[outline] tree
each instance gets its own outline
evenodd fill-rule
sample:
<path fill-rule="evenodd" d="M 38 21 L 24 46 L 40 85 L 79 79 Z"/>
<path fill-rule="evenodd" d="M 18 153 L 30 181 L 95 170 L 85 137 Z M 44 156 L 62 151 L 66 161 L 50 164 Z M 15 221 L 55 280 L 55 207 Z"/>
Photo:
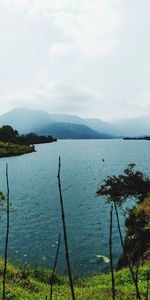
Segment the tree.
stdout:
<path fill-rule="evenodd" d="M 141 298 L 138 285 L 138 270 L 139 266 L 140 256 L 136 258 L 137 263 L 136 274 L 134 272 L 130 258 L 126 253 L 126 246 L 123 240 L 120 224 L 119 216 L 117 207 L 122 205 L 126 200 L 126 199 L 130 197 L 134 197 L 139 203 L 143 203 L 144 199 L 147 197 L 150 192 L 150 178 L 143 174 L 142 172 L 134 170 L 135 164 L 129 164 L 124 171 L 122 175 L 117 176 L 113 175 L 114 176 L 109 176 L 104 180 L 104 184 L 101 186 L 97 192 L 97 196 L 103 196 L 107 197 L 108 203 L 112 203 L 114 206 L 117 219 L 118 229 L 121 243 L 123 250 L 125 253 L 126 260 L 130 270 L 135 287 L 136 291 L 136 298 L 140 300 Z M 133 215 L 133 208 L 129 214 L 128 220 L 132 220 L 131 215 Z M 138 249 L 138 255 L 140 255 L 140 251 Z"/>
<path fill-rule="evenodd" d="M 113 175 L 114 176 L 108 176 L 104 181 L 104 183 L 97 192 L 98 197 L 99 196 L 106 196 L 108 202 L 112 202 L 118 204 L 116 205 L 120 206 L 125 202 L 127 198 L 131 197 L 135 197 L 139 202 L 141 202 L 147 197 L 150 192 L 150 178 L 146 176 L 146 175 L 139 171 L 134 171 L 135 164 L 129 164 L 122 175 L 117 176 Z"/>
<path fill-rule="evenodd" d="M 10 125 L 5 125 L 1 127 L 0 130 L 0 140 L 4 142 L 10 142 L 15 143 L 19 136 L 19 135 L 18 131 L 13 129 Z"/>

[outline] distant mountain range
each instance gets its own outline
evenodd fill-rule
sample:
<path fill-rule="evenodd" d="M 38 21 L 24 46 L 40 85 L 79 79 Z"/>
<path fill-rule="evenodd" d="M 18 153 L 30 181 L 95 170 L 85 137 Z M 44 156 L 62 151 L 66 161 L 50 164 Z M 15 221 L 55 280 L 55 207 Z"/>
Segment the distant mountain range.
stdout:
<path fill-rule="evenodd" d="M 48 113 L 44 111 L 40 110 L 34 110 L 21 108 L 17 108 L 10 111 L 0 116 L 0 126 L 8 124 L 19 131 L 19 133 L 25 133 L 33 132 L 38 134 L 51 135 L 59 139 L 104 139 L 129 136 L 127 137 L 135 137 L 139 136 L 150 135 L 150 118 L 149 116 L 133 118 L 131 119 L 108 123 L 103 121 L 99 119 L 87 119 L 74 115 Z"/>
<path fill-rule="evenodd" d="M 85 125 L 79 124 L 70 123 L 62 122 L 58 122 L 37 130 L 38 134 L 43 135 L 48 135 L 51 131 L 51 135 L 59 139 L 61 138 L 62 139 L 107 139 L 112 138 L 114 137 L 105 133 L 101 133 L 96 131 Z"/>

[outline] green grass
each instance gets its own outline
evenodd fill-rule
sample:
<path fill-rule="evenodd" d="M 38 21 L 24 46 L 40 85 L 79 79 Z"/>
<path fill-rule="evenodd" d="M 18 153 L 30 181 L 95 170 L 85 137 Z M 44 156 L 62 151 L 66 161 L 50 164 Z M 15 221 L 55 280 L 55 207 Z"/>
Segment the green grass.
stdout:
<path fill-rule="evenodd" d="M 7 282 L 7 296 L 15 296 L 11 299 L 30 300 L 34 299 L 39 300 L 45 300 L 45 296 L 49 294 L 49 285 L 50 271 L 40 268 L 32 269 L 34 268 L 29 268 L 25 270 L 21 269 L 21 268 L 8 263 Z M 74 287 L 75 291 L 76 299 L 84 300 L 99 300 L 112 299 L 111 294 L 111 276 L 109 273 L 105 274 L 103 273 L 98 275 L 94 275 L 84 278 L 74 278 Z M 127 300 L 131 300 L 135 299 L 135 290 L 129 270 L 127 268 L 120 271 L 115 272 L 116 288 L 117 300 L 122 299 Z M 53 289 L 53 299 L 62 300 L 67 300 L 71 299 L 71 296 L 67 276 L 55 275 Z M 146 276 L 147 278 L 147 272 L 150 271 L 150 265 L 145 265 L 140 267 L 139 274 L 139 285 L 140 291 L 142 295 L 142 299 L 146 299 L 145 298 L 147 283 Z M 0 296 L 2 293 L 2 278 L 3 262 L 4 261 L 0 260 Z"/>
<path fill-rule="evenodd" d="M 24 145 L 15 144 L 9 143 L 5 143 L 0 141 L 0 157 L 4 157 L 13 156 L 22 155 L 28 153 L 30 153 L 34 151 L 34 148 L 32 146 Z"/>

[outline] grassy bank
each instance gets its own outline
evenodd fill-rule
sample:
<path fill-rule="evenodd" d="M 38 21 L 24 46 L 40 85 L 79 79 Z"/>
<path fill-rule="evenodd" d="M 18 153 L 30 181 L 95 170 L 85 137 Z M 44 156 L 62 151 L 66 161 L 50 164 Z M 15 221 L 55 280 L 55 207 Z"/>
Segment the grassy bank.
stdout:
<path fill-rule="evenodd" d="M 5 143 L 0 141 L 0 157 L 16 156 L 21 155 L 28 153 L 34 152 L 35 151 L 33 146 L 23 145 L 16 144 L 10 143 Z"/>
<path fill-rule="evenodd" d="M 42 269 L 30 269 L 24 270 L 9 263 L 8 265 L 7 282 L 7 294 L 10 296 L 15 296 L 11 299 L 30 300 L 34 299 L 39 300 L 44 300 L 46 295 L 50 296 L 49 295 L 49 279 L 51 274 L 48 270 Z M 76 299 L 85 300 L 89 299 L 96 300 L 112 299 L 111 292 L 111 276 L 108 272 L 108 274 L 104 274 L 94 275 L 82 279 L 76 278 L 74 280 L 74 285 L 75 289 Z M 116 299 L 135 299 L 135 289 L 131 277 L 130 271 L 126 268 L 120 271 L 115 272 L 116 284 L 117 295 Z M 65 276 L 56 275 L 53 281 L 54 282 L 53 291 L 53 299 L 62 300 L 71 299 L 70 291 L 67 277 Z M 142 294 L 142 299 L 145 299 L 147 284 L 147 276 L 148 268 L 150 271 L 150 265 L 145 265 L 140 267 L 139 274 L 139 287 Z M 3 262 L 4 261 L 0 260 L 0 296 L 2 292 L 2 278 Z"/>

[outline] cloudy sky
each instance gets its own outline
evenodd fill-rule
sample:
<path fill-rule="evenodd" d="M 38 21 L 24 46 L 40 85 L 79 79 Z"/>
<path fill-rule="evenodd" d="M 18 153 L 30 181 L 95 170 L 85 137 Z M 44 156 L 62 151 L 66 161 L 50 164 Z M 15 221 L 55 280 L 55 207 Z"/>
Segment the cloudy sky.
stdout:
<path fill-rule="evenodd" d="M 142 115 L 150 115 L 150 0 L 45 0 L 0 0 L 0 114 L 17 107 L 25 107 L 45 110 L 49 112 L 58 112 L 72 114 L 77 114 L 84 117 L 96 117 L 106 120 L 113 120 Z"/>

